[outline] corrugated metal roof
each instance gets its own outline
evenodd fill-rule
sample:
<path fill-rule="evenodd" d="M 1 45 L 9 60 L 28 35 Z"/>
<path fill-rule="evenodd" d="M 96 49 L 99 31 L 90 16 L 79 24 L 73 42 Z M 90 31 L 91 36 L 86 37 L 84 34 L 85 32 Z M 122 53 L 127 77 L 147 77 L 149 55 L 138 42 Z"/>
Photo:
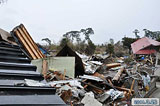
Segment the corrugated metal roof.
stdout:
<path fill-rule="evenodd" d="M 131 49 L 132 47 L 133 54 L 137 54 L 138 51 L 143 49 L 147 47 L 152 45 L 155 46 L 160 46 L 160 42 L 150 39 L 146 37 L 144 37 L 140 39 L 131 44 Z M 143 52 L 144 52 L 144 51 L 143 50 Z M 147 52 L 146 51 L 146 53 L 147 53 Z"/>

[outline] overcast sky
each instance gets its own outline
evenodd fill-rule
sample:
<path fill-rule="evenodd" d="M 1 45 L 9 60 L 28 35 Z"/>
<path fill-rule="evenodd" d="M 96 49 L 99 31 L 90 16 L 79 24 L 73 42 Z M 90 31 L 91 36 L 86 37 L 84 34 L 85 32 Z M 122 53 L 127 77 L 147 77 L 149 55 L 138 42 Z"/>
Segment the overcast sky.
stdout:
<path fill-rule="evenodd" d="M 47 37 L 53 41 L 57 42 L 61 39 L 63 34 L 69 31 L 78 30 L 89 27 L 93 28 L 95 34 L 91 38 L 94 43 L 98 44 L 106 42 L 111 38 L 112 38 L 116 41 L 120 40 L 125 35 L 129 37 L 134 37 L 133 30 L 137 29 L 141 32 L 139 36 L 143 36 L 144 34 L 142 30 L 145 28 L 155 31 L 160 30 L 160 0 L 8 0 L 7 3 L 0 5 L 0 28 L 1 28 L 7 31 L 11 31 L 14 27 L 22 23 L 24 24 L 33 38 L 37 42 L 41 42 L 41 39 Z"/>

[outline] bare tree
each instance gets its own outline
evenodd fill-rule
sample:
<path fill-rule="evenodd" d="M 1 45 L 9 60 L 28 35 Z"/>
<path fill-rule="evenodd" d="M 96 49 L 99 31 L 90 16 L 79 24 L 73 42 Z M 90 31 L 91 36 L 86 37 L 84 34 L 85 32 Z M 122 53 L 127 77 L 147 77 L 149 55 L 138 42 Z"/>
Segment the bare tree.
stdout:
<path fill-rule="evenodd" d="M 81 31 L 85 36 L 85 40 L 88 41 L 90 40 L 90 35 L 94 34 L 94 30 L 91 28 L 87 28 L 85 29 L 81 29 L 80 33 Z"/>
<path fill-rule="evenodd" d="M 46 41 L 49 45 L 50 47 L 51 43 L 51 40 L 48 38 L 43 38 L 42 41 Z"/>
<path fill-rule="evenodd" d="M 136 29 L 132 32 L 135 34 L 136 38 L 140 38 L 139 34 L 138 36 L 139 31 L 140 30 Z"/>

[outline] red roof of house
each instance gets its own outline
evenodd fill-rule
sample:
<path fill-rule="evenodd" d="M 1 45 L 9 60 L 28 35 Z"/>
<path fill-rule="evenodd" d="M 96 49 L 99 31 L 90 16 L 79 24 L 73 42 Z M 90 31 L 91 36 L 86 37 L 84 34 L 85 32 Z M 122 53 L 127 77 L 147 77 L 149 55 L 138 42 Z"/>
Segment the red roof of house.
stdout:
<path fill-rule="evenodd" d="M 150 39 L 146 37 L 144 37 L 140 39 L 131 44 L 131 49 L 132 47 L 133 54 L 137 54 L 138 52 L 139 51 L 145 48 L 152 45 L 155 46 L 160 46 L 160 42 Z M 144 53 L 145 53 L 145 51 L 143 51 Z M 148 52 L 146 52 L 146 53 L 147 53 Z M 141 51 L 141 52 L 142 52 L 142 51 Z"/>
<path fill-rule="evenodd" d="M 135 53 L 138 54 L 151 54 L 156 53 L 156 50 L 152 49 L 153 50 L 140 50 L 137 52 Z"/>

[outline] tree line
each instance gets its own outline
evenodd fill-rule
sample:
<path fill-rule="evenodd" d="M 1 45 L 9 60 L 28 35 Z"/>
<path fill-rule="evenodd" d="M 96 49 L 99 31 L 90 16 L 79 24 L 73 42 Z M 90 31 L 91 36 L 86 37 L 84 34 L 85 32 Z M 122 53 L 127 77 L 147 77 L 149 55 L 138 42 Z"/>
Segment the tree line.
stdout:
<path fill-rule="evenodd" d="M 62 38 L 59 43 L 58 47 L 59 49 L 63 48 L 66 44 L 70 46 L 73 49 L 81 53 L 84 53 L 88 55 L 92 55 L 94 54 L 96 50 L 101 50 L 103 48 L 102 52 L 103 51 L 111 55 L 115 55 L 122 56 L 124 54 L 126 54 L 125 50 L 128 50 L 128 53 L 131 54 L 131 44 L 137 40 L 141 38 L 139 34 L 141 32 L 137 29 L 136 28 L 133 32 L 135 36 L 136 37 L 126 37 L 126 36 L 121 39 L 123 40 L 116 42 L 118 43 L 114 43 L 114 39 L 111 38 L 109 41 L 109 42 L 98 45 L 95 45 L 90 38 L 91 35 L 94 35 L 94 30 L 91 28 L 85 28 L 87 29 L 82 29 L 78 31 L 72 31 L 66 32 L 66 33 L 62 35 Z M 160 41 L 160 31 L 152 31 L 147 29 L 143 29 L 144 33 L 144 36 L 142 37 L 148 37 L 155 40 Z M 49 49 L 53 49 L 53 45 L 50 39 L 48 38 L 43 38 L 42 41 L 46 41 L 50 47 Z M 120 44 L 122 43 L 123 45 Z M 85 39 L 82 39 L 83 38 Z M 56 46 L 57 48 L 57 45 Z"/>

